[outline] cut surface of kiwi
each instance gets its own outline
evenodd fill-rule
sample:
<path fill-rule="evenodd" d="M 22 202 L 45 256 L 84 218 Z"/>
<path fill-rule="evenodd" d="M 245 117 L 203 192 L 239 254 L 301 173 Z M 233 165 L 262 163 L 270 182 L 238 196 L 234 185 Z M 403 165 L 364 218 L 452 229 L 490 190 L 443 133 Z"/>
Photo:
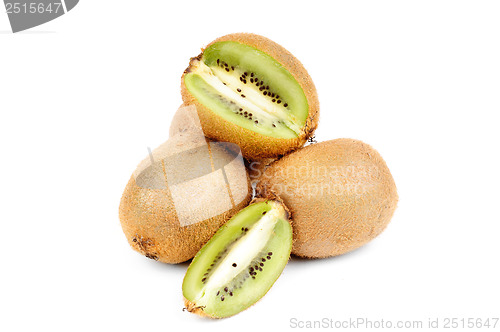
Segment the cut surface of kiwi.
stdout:
<path fill-rule="evenodd" d="M 198 101 L 213 112 L 225 119 L 239 126 L 266 136 L 278 138 L 295 138 L 299 136 L 308 117 L 309 107 L 305 94 L 300 85 L 290 72 L 271 56 L 251 46 L 233 41 L 221 41 L 212 44 L 198 57 L 192 58 L 184 80 L 187 89 Z"/>
<path fill-rule="evenodd" d="M 289 259 L 292 243 L 292 231 L 286 210 L 279 202 L 270 200 L 254 203 L 242 210 L 223 226 L 217 232 L 198 253 L 193 260 L 188 269 L 183 282 L 183 293 L 187 310 L 206 317 L 221 318 L 231 316 L 249 307 L 265 295 L 280 275 Z"/>

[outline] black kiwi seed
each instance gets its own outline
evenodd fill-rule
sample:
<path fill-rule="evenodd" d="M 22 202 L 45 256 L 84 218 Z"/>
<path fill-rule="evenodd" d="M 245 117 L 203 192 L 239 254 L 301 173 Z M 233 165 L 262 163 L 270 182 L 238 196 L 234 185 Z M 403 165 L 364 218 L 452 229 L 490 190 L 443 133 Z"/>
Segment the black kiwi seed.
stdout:
<path fill-rule="evenodd" d="M 200 281 L 205 282 L 206 278 L 202 278 L 202 280 Z"/>
<path fill-rule="evenodd" d="M 247 97 L 243 94 L 241 94 L 241 97 L 243 98 Z"/>
<path fill-rule="evenodd" d="M 272 254 L 272 252 L 269 252 L 268 255 L 271 256 Z"/>
<path fill-rule="evenodd" d="M 260 267 L 257 265 L 255 265 L 255 269 L 258 269 Z"/>
<path fill-rule="evenodd" d="M 232 264 L 233 267 L 237 267 L 237 264 L 235 263 Z"/>
<path fill-rule="evenodd" d="M 260 86 L 259 91 L 261 91 L 265 88 L 261 87 Z"/>
<path fill-rule="evenodd" d="M 241 89 L 239 88 L 236 89 L 238 90 L 236 91 L 241 92 Z"/>
<path fill-rule="evenodd" d="M 225 286 L 224 291 L 227 292 L 228 290 L 227 286 L 226 288 Z"/>
<path fill-rule="evenodd" d="M 221 301 L 224 301 L 224 296 L 222 294 L 221 299 Z"/>
<path fill-rule="evenodd" d="M 259 81 L 258 78 L 255 78 L 255 82 L 258 82 Z"/>
<path fill-rule="evenodd" d="M 251 73 L 251 77 L 254 77 L 254 73 Z"/>
<path fill-rule="evenodd" d="M 281 102 L 281 100 L 278 100 L 277 103 L 280 104 Z"/>
<path fill-rule="evenodd" d="M 253 121 L 257 124 L 258 124 L 258 120 Z"/>
<path fill-rule="evenodd" d="M 289 105 L 286 103 L 282 106 L 287 107 Z"/>
<path fill-rule="evenodd" d="M 261 267 L 259 267 L 259 271 L 263 271 Z"/>
<path fill-rule="evenodd" d="M 252 79 L 251 77 L 250 82 L 253 83 L 254 81 L 253 77 Z"/>
<path fill-rule="evenodd" d="M 275 102 L 276 100 L 277 99 L 272 99 L 272 102 Z"/>
<path fill-rule="evenodd" d="M 249 270 L 251 272 L 255 269 L 252 267 L 250 267 Z"/>
<path fill-rule="evenodd" d="M 227 68 L 224 69 L 228 72 L 229 72 L 229 69 Z"/>
<path fill-rule="evenodd" d="M 234 66 L 231 66 L 231 68 L 234 72 Z"/>
<path fill-rule="evenodd" d="M 271 258 L 271 256 L 267 256 L 267 259 L 270 260 Z"/>
<path fill-rule="evenodd" d="M 260 263 L 260 266 L 264 266 L 264 263 Z"/>
<path fill-rule="evenodd" d="M 233 293 L 231 292 L 228 293 L 230 294 L 228 295 L 233 296 Z"/>
<path fill-rule="evenodd" d="M 244 72 L 244 75 L 247 76 L 249 74 L 246 72 Z"/>
<path fill-rule="evenodd" d="M 219 66 L 220 61 L 221 60 L 217 59 L 217 63 Z"/>
<path fill-rule="evenodd" d="M 220 292 L 219 290 L 216 295 L 217 297 L 220 293 Z"/>
<path fill-rule="evenodd" d="M 264 258 L 262 258 L 262 262 L 265 262 L 267 260 Z"/>
<path fill-rule="evenodd" d="M 266 211 L 265 211 L 261 214 L 264 215 L 268 212 Z"/>
<path fill-rule="evenodd" d="M 267 95 L 267 91 L 263 91 L 265 92 L 262 94 Z"/>
<path fill-rule="evenodd" d="M 272 126 L 275 127 L 277 126 L 273 123 Z"/>

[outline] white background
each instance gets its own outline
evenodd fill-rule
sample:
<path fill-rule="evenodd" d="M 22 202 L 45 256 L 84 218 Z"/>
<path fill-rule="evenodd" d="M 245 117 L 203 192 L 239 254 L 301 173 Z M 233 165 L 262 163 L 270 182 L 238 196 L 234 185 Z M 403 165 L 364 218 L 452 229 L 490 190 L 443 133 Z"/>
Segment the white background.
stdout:
<path fill-rule="evenodd" d="M 348 1 L 333 2 L 235 1 L 84 1 L 63 17 L 23 33 L 11 34 L 6 14 L 0 13 L 0 144 L 1 150 L 0 331 L 171 331 L 184 330 L 223 331 L 288 330 L 293 318 L 303 322 L 323 319 L 422 320 L 425 327 L 429 318 L 477 318 L 500 317 L 499 214 L 500 3 L 496 1 Z M 277 283 L 259 303 L 236 316 L 213 322 L 182 311 L 181 282 L 188 264 L 166 265 L 144 258 L 129 248 L 117 218 L 120 195 L 137 163 L 147 155 L 147 147 L 153 148 L 167 139 L 170 119 L 180 103 L 180 77 L 191 56 L 198 55 L 200 48 L 220 35 L 242 31 L 262 34 L 282 44 L 303 62 L 316 84 L 321 104 L 321 120 L 316 139 L 320 141 L 342 137 L 361 139 L 375 147 L 385 159 L 394 176 L 400 196 L 399 206 L 386 232 L 364 247 L 344 256 L 320 260 L 291 259 Z"/>

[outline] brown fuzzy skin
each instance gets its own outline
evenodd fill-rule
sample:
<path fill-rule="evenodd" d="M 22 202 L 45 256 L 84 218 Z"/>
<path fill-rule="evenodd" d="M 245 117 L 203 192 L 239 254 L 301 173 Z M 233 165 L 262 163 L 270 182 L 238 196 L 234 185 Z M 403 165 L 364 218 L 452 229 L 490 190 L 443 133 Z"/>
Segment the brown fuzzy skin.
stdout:
<path fill-rule="evenodd" d="M 292 254 L 312 258 L 321 258 L 343 254 L 360 247 L 379 235 L 387 226 L 397 206 L 398 196 L 394 180 L 385 162 L 377 151 L 370 146 L 360 141 L 351 139 L 338 139 L 311 145 L 286 156 L 270 165 L 256 188 L 259 194 L 266 197 L 279 196 L 290 210 L 292 215 L 294 236 Z"/>
<path fill-rule="evenodd" d="M 183 297 L 185 306 L 184 310 L 186 310 L 191 313 L 196 314 L 202 317 L 205 317 L 215 319 L 220 319 L 222 318 L 212 316 L 205 313 L 205 312 L 202 307 L 198 306 L 187 299 Z"/>
<path fill-rule="evenodd" d="M 181 82 L 181 92 L 184 103 L 189 105 L 194 104 L 197 108 L 199 116 L 205 135 L 214 140 L 234 143 L 240 146 L 243 156 L 247 159 L 251 160 L 267 158 L 275 158 L 286 154 L 303 146 L 308 138 L 312 136 L 317 127 L 319 119 L 319 103 L 316 89 L 311 78 L 300 61 L 284 48 L 276 43 L 264 37 L 249 33 L 234 33 L 219 38 L 210 43 L 207 47 L 217 42 L 224 41 L 234 41 L 251 46 L 271 56 L 290 72 L 303 89 L 309 105 L 309 114 L 304 127 L 298 137 L 293 139 L 282 139 L 269 137 L 241 127 L 224 119 L 202 105 L 187 89 L 184 83 L 184 75 L 188 72 L 189 68 L 184 72 Z"/>
<path fill-rule="evenodd" d="M 191 259 L 219 228 L 236 213 L 248 204 L 251 199 L 252 192 L 248 176 L 241 182 L 248 187 L 246 197 L 232 208 L 216 216 L 191 225 L 181 226 L 175 208 L 168 186 L 164 189 L 155 189 L 145 188 L 137 185 L 134 174 L 130 179 L 124 191 L 119 208 L 119 215 L 123 231 L 132 248 L 149 258 L 166 263 L 180 263 Z M 167 148 L 161 151 L 162 146 L 154 151 L 160 150 L 159 155 L 155 155 L 155 161 L 165 157 L 165 153 L 171 153 L 175 147 L 185 147 L 200 143 L 200 138 L 179 135 L 167 141 Z M 195 199 L 192 203 L 193 213 L 204 209 L 204 201 Z M 213 147 L 211 153 L 227 153 L 224 151 L 215 151 Z M 144 169 L 144 162 L 139 165 L 138 169 Z M 186 167 L 196 167 L 196 165 L 186 165 Z"/>
<path fill-rule="evenodd" d="M 245 160 L 245 164 L 252 184 L 256 184 L 260 181 L 259 180 L 264 173 L 266 169 L 271 163 L 275 161 L 275 159 L 273 158 L 264 158 L 266 159 L 258 160 Z"/>

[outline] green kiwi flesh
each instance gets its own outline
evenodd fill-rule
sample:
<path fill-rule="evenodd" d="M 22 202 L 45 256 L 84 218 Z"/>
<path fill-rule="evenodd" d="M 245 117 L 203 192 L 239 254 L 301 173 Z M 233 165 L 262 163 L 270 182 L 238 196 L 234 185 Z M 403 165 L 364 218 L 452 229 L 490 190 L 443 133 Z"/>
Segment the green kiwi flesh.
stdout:
<path fill-rule="evenodd" d="M 308 117 L 309 107 L 304 91 L 291 73 L 272 57 L 265 53 L 251 46 L 232 41 L 221 41 L 211 45 L 199 56 L 192 59 L 184 79 L 186 87 L 193 96 L 203 105 L 228 121 L 247 129 L 268 136 L 278 138 L 296 138 L 300 133 Z"/>
<path fill-rule="evenodd" d="M 234 315 L 249 307 L 265 295 L 280 275 L 288 261 L 292 245 L 292 232 L 287 213 L 282 205 L 276 201 L 269 200 L 252 204 L 242 210 L 223 226 L 217 232 L 197 254 L 190 265 L 185 276 L 182 287 L 187 310 L 205 316 L 216 318 L 222 318 Z"/>

